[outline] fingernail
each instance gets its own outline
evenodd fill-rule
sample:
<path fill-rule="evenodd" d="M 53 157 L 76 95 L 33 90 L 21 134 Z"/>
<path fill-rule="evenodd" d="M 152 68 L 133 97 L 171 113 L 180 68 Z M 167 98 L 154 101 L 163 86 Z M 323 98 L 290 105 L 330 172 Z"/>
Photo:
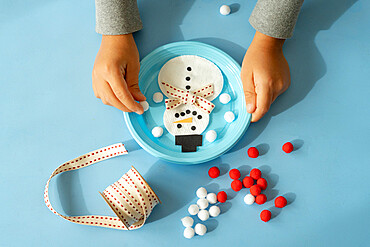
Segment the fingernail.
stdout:
<path fill-rule="evenodd" d="M 254 107 L 252 104 L 247 104 L 246 108 L 248 113 L 253 113 Z"/>

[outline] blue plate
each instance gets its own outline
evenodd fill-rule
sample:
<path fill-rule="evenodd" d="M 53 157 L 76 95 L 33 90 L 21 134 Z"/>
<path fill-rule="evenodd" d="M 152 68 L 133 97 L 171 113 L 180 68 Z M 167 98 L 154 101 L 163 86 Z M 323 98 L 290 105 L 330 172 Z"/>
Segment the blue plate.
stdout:
<path fill-rule="evenodd" d="M 146 97 L 150 107 L 142 116 L 135 113 L 124 113 L 125 120 L 131 134 L 140 146 L 152 155 L 170 162 L 180 164 L 196 164 L 206 162 L 216 158 L 223 154 L 233 147 L 243 135 L 249 126 L 251 118 L 251 114 L 247 113 L 242 83 L 240 77 L 240 68 L 239 64 L 224 52 L 212 46 L 200 42 L 185 41 L 167 44 L 156 49 L 146 56 L 141 62 L 141 67 L 139 77 L 139 85 L 141 90 Z M 222 72 L 224 79 L 224 85 L 222 93 L 228 93 L 232 99 L 229 103 L 225 105 L 221 104 L 218 97 L 211 102 L 215 104 L 215 108 L 210 116 L 210 121 L 207 128 L 203 133 L 203 146 L 200 146 L 196 152 L 188 153 L 181 152 L 181 146 L 175 145 L 175 137 L 168 133 L 163 124 L 163 116 L 165 109 L 164 100 L 160 103 L 155 103 L 152 98 L 153 94 L 160 91 L 157 80 L 159 72 L 162 67 L 168 60 L 180 55 L 197 55 L 205 58 L 216 64 Z M 218 137 L 213 143 L 209 143 L 205 138 L 205 133 L 209 130 L 216 130 Z M 151 130 L 156 126 L 161 126 L 164 130 L 163 135 L 159 138 L 153 137 Z M 237 118 L 231 123 L 227 123 L 224 119 L 224 113 L 232 110 Z"/>

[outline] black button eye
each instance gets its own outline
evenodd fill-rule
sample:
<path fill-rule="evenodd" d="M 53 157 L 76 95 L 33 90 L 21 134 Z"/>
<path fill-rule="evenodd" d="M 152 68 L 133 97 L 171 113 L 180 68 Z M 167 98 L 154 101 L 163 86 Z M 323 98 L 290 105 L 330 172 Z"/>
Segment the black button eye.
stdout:
<path fill-rule="evenodd" d="M 187 67 L 187 71 L 191 71 L 192 70 L 191 67 Z"/>
<path fill-rule="evenodd" d="M 191 78 L 189 77 L 184 78 L 187 80 L 185 81 L 190 81 Z"/>
<path fill-rule="evenodd" d="M 176 113 L 175 116 L 177 118 L 180 116 L 179 113 Z"/>
<path fill-rule="evenodd" d="M 177 128 L 181 128 L 183 126 L 181 124 L 177 124 Z"/>
<path fill-rule="evenodd" d="M 197 127 L 193 126 L 192 125 L 191 130 L 195 131 L 193 130 L 196 130 L 196 128 Z"/>
<path fill-rule="evenodd" d="M 180 113 L 181 116 L 185 116 L 185 113 L 183 112 Z"/>
<path fill-rule="evenodd" d="M 186 86 L 185 88 L 188 90 L 190 90 L 191 86 L 187 85 Z"/>
<path fill-rule="evenodd" d="M 194 111 L 192 113 L 194 116 L 198 114 L 196 113 L 198 112 Z"/>
<path fill-rule="evenodd" d="M 186 114 L 190 114 L 192 112 L 190 110 L 186 110 Z"/>
<path fill-rule="evenodd" d="M 199 114 L 197 118 L 199 119 L 202 119 L 202 116 L 200 115 Z"/>

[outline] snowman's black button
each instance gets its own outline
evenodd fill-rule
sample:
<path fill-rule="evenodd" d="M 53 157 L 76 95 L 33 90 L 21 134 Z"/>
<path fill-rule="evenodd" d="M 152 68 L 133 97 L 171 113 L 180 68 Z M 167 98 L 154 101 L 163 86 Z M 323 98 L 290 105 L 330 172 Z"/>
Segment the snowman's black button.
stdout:
<path fill-rule="evenodd" d="M 195 131 L 197 129 L 195 128 L 197 127 L 193 126 L 192 125 L 191 130 Z"/>
<path fill-rule="evenodd" d="M 187 67 L 187 71 L 191 71 L 192 70 L 191 67 Z"/>
<path fill-rule="evenodd" d="M 184 78 L 187 80 L 185 81 L 190 81 L 191 78 L 189 77 Z"/>
<path fill-rule="evenodd" d="M 194 111 L 192 113 L 194 116 L 198 114 L 196 113 L 198 112 Z"/>
<path fill-rule="evenodd" d="M 180 113 L 181 116 L 185 116 L 185 113 L 183 112 Z"/>
<path fill-rule="evenodd" d="M 177 128 L 181 128 L 183 126 L 181 124 L 177 124 Z"/>
<path fill-rule="evenodd" d="M 186 114 L 190 114 L 192 112 L 190 110 L 186 110 Z"/>
<path fill-rule="evenodd" d="M 198 115 L 197 117 L 198 119 L 202 119 L 202 115 Z"/>
<path fill-rule="evenodd" d="M 175 116 L 177 118 L 180 116 L 179 113 L 176 113 Z"/>
<path fill-rule="evenodd" d="M 186 88 L 188 90 L 190 90 L 191 86 L 190 85 L 186 85 L 185 89 Z"/>

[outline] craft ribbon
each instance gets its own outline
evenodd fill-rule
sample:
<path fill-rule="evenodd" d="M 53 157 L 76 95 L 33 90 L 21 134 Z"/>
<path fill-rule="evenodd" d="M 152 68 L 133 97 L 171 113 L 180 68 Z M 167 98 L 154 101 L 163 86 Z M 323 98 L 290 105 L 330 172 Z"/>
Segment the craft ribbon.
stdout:
<path fill-rule="evenodd" d="M 170 98 L 165 100 L 166 108 L 167 110 L 176 108 L 181 104 L 190 104 L 194 105 L 204 112 L 210 114 L 215 106 L 215 105 L 205 98 L 212 96 L 214 92 L 213 87 L 213 83 L 194 91 L 184 90 L 176 87 L 168 83 L 162 82 L 164 88 Z"/>
<path fill-rule="evenodd" d="M 113 157 L 123 155 L 128 153 L 123 144 L 119 143 L 96 150 L 69 161 L 58 167 L 51 175 L 46 184 L 44 192 L 44 201 L 47 207 L 55 214 L 69 221 L 80 224 L 89 225 L 125 230 L 130 230 L 142 227 L 149 216 L 153 209 L 160 201 L 157 196 L 137 170 L 133 167 L 116 182 L 105 189 L 101 194 L 111 208 L 118 217 L 94 215 L 76 216 L 66 216 L 59 213 L 53 208 L 49 199 L 48 191 L 50 180 L 55 176 L 61 173 L 69 171 L 76 170 Z"/>

